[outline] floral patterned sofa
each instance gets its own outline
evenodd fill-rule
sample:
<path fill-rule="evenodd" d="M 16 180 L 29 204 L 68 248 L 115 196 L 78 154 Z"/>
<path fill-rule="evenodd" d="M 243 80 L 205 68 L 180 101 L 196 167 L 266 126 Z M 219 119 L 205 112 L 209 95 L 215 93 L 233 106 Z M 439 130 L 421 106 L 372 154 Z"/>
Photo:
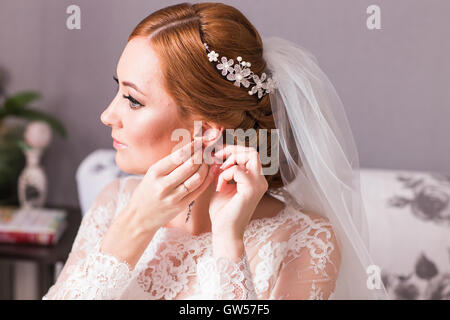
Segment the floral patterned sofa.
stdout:
<path fill-rule="evenodd" d="M 361 184 L 362 194 L 368 216 L 371 239 L 370 248 L 374 259 L 381 267 L 383 281 L 388 291 L 393 299 L 431 299 L 435 300 L 450 299 L 450 174 L 443 174 L 431 172 L 376 169 L 361 169 Z"/>
<path fill-rule="evenodd" d="M 371 236 L 370 249 L 374 260 L 381 269 L 382 280 L 392 299 L 450 299 L 450 174 L 443 174 L 428 172 L 361 168 L 361 188 L 367 214 Z M 86 212 L 98 193 L 107 183 L 116 178 L 128 175 L 120 170 L 115 163 L 115 149 L 99 149 L 88 155 L 79 166 L 76 176 L 81 212 Z"/>

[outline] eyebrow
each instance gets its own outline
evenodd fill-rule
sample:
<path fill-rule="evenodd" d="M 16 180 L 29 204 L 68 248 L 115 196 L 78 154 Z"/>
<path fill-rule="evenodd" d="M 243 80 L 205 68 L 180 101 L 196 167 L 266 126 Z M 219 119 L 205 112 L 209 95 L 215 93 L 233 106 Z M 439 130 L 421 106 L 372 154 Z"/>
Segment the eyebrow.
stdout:
<path fill-rule="evenodd" d="M 124 86 L 128 86 L 133 88 L 140 93 L 145 96 L 146 96 L 134 83 L 126 81 L 121 81 L 121 82 Z M 117 74 L 117 69 L 116 72 L 115 78 L 118 79 Z"/>

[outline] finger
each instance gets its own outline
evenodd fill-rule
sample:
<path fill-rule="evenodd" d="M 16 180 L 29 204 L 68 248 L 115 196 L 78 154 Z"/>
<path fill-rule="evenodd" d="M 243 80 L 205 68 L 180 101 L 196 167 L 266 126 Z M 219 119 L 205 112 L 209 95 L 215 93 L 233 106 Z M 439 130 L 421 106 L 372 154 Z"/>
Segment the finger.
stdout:
<path fill-rule="evenodd" d="M 171 172 L 190 157 L 191 157 L 193 153 L 201 147 L 194 145 L 194 140 L 182 146 L 165 157 L 161 159 L 151 167 L 154 172 L 157 176 L 163 176 L 167 175 Z"/>
<path fill-rule="evenodd" d="M 256 149 L 253 147 L 247 147 L 243 145 L 226 145 L 226 146 L 216 152 L 215 152 L 214 156 L 215 156 L 219 158 L 223 158 L 223 156 L 228 156 L 236 152 L 242 152 L 246 151 L 251 152 L 256 152 Z"/>
<path fill-rule="evenodd" d="M 189 193 L 183 197 L 181 201 L 182 201 L 187 205 L 197 198 L 199 195 L 203 193 L 210 184 L 210 183 L 214 181 L 215 175 L 213 171 L 214 165 L 210 165 L 209 168 L 207 176 L 204 180 L 200 187 L 199 187 L 195 190 L 193 192 Z"/>
<path fill-rule="evenodd" d="M 246 152 L 236 152 L 230 155 L 220 168 L 221 169 L 223 170 L 235 164 L 237 164 L 246 167 L 248 162 L 249 161 L 254 157 L 253 153 L 248 151 L 244 151 Z"/>
<path fill-rule="evenodd" d="M 252 179 L 250 175 L 248 174 L 249 172 L 246 168 L 241 166 L 236 165 L 232 167 L 227 169 L 220 174 L 218 180 L 216 191 L 220 192 L 222 189 L 224 184 L 228 182 L 233 180 L 236 181 L 237 187 L 239 192 L 239 186 L 242 184 L 251 185 L 252 183 Z"/>
<path fill-rule="evenodd" d="M 235 164 L 239 165 L 244 166 L 253 173 L 256 174 L 260 172 L 261 165 L 258 152 L 252 148 L 248 148 L 244 150 L 236 148 L 234 152 L 230 155 L 220 168 L 224 170 L 230 167 Z"/>
<path fill-rule="evenodd" d="M 195 154 L 188 159 L 181 165 L 176 168 L 170 173 L 166 176 L 162 178 L 163 183 L 168 189 L 177 187 L 184 182 L 190 177 L 196 173 L 201 167 L 202 162 L 197 160 L 202 157 L 202 150 L 198 150 Z"/>
<path fill-rule="evenodd" d="M 201 185 L 204 179 L 207 175 L 209 170 L 209 168 L 207 164 L 203 163 L 197 171 L 185 181 L 184 180 L 184 185 L 190 190 L 188 191 L 193 191 Z"/>
<path fill-rule="evenodd" d="M 227 168 L 236 162 L 237 162 L 236 157 L 235 159 L 235 154 L 231 154 L 233 155 L 230 155 L 227 159 L 220 167 L 221 170 L 223 170 Z"/>

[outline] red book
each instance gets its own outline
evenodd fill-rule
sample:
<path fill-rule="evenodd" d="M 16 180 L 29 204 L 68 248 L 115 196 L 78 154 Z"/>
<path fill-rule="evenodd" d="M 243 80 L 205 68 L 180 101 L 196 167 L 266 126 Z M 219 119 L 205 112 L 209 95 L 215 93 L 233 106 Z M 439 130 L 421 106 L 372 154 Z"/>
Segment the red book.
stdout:
<path fill-rule="evenodd" d="M 60 209 L 36 208 L 27 209 L 11 206 L 4 206 L 0 208 L 0 242 L 5 243 L 23 243 L 47 245 L 53 245 L 57 243 L 67 226 L 67 211 Z"/>

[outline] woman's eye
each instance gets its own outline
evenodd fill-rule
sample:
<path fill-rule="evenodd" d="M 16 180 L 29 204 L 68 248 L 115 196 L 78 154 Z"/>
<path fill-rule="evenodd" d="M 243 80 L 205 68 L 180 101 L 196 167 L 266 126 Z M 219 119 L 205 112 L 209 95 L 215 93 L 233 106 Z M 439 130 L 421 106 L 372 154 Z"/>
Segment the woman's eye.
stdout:
<path fill-rule="evenodd" d="M 131 96 L 129 94 L 128 96 L 124 95 L 123 96 L 123 97 L 129 100 L 129 104 L 132 109 L 137 109 L 143 106 L 143 105 Z"/>
<path fill-rule="evenodd" d="M 131 109 L 137 109 L 143 106 L 143 104 L 142 104 L 131 96 L 132 95 L 125 96 L 127 95 L 123 95 L 124 98 L 129 100 L 129 105 Z M 118 85 L 119 83 L 118 78 L 115 76 L 113 76 L 113 78 Z M 119 86 L 117 89 L 119 90 Z"/>

